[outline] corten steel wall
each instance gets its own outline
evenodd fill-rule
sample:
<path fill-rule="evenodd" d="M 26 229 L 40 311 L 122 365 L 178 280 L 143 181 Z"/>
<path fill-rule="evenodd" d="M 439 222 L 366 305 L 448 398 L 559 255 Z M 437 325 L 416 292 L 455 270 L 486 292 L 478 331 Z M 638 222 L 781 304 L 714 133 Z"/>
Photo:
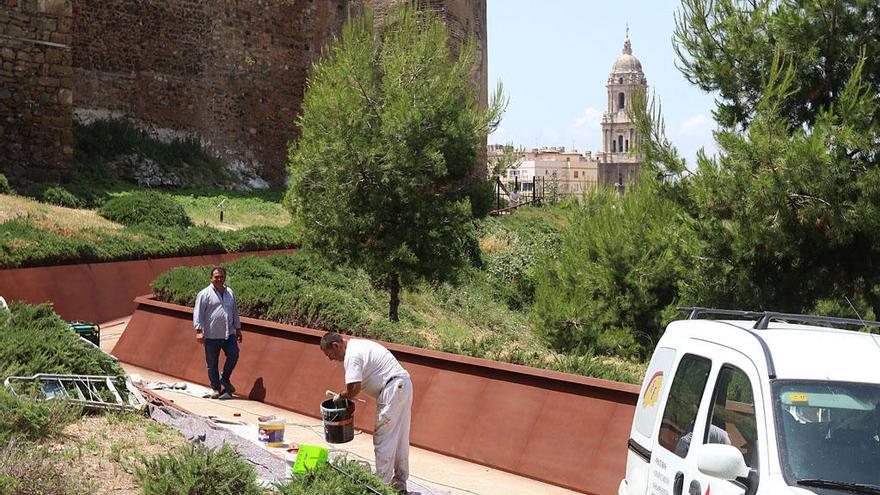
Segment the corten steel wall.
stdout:
<path fill-rule="evenodd" d="M 267 251 L 223 254 L 143 260 L 10 269 L 0 270 L 0 293 L 7 301 L 20 300 L 33 304 L 52 302 L 57 313 L 66 320 L 86 320 L 96 322 L 103 322 L 131 314 L 136 308 L 135 297 L 151 292 L 150 283 L 160 274 L 177 266 L 193 266 L 225 263 L 247 255 L 263 256 L 292 250 Z M 205 286 L 210 281 L 206 273 Z"/>
<path fill-rule="evenodd" d="M 591 494 L 613 495 L 624 475 L 630 426 L 639 390 L 637 386 L 391 344 L 386 344 L 412 375 L 415 391 L 411 440 L 413 445 Z M 342 364 L 328 361 L 318 347 L 321 331 L 247 318 L 242 319 L 244 336 L 241 357 L 233 378 L 240 395 L 318 418 L 320 405 L 326 390 L 343 388 Z M 139 297 L 138 308 L 112 353 L 122 361 L 182 379 L 207 385 L 203 348 L 195 341 L 192 325 L 192 309 Z M 358 404 L 355 420 L 357 428 L 373 431 L 375 407 L 371 400 L 366 405 Z"/>

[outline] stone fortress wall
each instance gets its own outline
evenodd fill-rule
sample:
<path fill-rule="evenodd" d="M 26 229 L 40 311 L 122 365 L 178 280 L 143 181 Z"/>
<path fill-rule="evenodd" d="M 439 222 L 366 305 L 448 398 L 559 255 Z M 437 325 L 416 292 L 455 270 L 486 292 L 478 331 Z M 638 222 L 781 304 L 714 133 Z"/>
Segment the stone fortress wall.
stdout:
<path fill-rule="evenodd" d="M 63 0 L 0 0 L 0 172 L 10 177 L 39 181 L 60 181 L 67 178 L 73 152 L 72 95 L 73 82 L 71 64 L 72 57 L 71 42 L 72 10 L 70 2 Z"/>
<path fill-rule="evenodd" d="M 399 0 L 137 0 L 0 0 L 4 12 L 35 7 L 29 17 L 41 19 L 50 14 L 38 12 L 39 5 L 56 4 L 65 8 L 64 22 L 39 25 L 56 32 L 44 32 L 42 38 L 66 41 L 58 72 L 67 74 L 66 78 L 55 78 L 67 106 L 58 101 L 50 108 L 67 122 L 65 134 L 33 139 L 49 132 L 45 122 L 0 105 L 1 115 L 14 122 L 15 134 L 1 134 L 19 153 L 15 160 L 0 157 L 0 171 L 18 178 L 13 162 L 54 172 L 47 177 L 62 177 L 69 168 L 72 151 L 71 111 L 84 120 L 93 117 L 123 117 L 161 136 L 187 136 L 199 138 L 211 152 L 226 162 L 246 164 L 275 186 L 284 182 L 288 143 L 297 137 L 296 119 L 301 107 L 309 69 L 325 45 L 339 32 L 350 11 L 362 8 L 365 1 L 380 10 Z M 421 5 L 438 12 L 449 24 L 455 40 L 463 39 L 470 30 L 476 36 L 481 62 L 477 76 L 481 102 L 486 102 L 486 0 L 428 0 Z M 5 19 L 19 18 L 0 15 L 0 54 L 5 68 L 7 55 L 14 67 L 22 50 L 34 50 L 8 39 L 16 31 L 5 26 Z M 2 70 L 0 78 L 10 78 L 18 85 L 33 88 L 41 85 L 37 72 L 49 70 L 36 68 L 33 76 Z M 37 90 L 16 91 L 31 107 L 42 108 L 46 103 Z M 46 155 L 58 143 L 58 157 Z"/>

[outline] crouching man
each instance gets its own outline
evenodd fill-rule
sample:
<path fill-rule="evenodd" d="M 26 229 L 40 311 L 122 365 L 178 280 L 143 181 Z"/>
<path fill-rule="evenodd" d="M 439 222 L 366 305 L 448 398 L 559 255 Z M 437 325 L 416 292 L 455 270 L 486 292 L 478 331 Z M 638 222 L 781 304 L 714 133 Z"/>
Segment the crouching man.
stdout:
<path fill-rule="evenodd" d="M 343 362 L 345 376 L 346 390 L 334 397 L 335 400 L 352 399 L 362 392 L 376 400 L 376 426 L 373 438 L 376 468 L 376 474 L 397 490 L 406 493 L 406 484 L 409 472 L 408 458 L 410 425 L 413 390 L 409 374 L 386 348 L 375 342 L 361 339 L 345 338 L 336 332 L 329 332 L 321 338 L 320 346 L 325 355 L 331 360 Z"/>

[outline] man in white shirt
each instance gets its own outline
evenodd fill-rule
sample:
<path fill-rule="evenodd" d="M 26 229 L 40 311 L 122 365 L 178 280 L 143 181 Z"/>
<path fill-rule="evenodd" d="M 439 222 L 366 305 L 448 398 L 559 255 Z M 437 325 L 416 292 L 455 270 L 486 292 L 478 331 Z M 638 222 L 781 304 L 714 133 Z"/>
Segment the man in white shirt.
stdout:
<path fill-rule="evenodd" d="M 521 197 L 521 195 L 518 188 L 514 188 L 513 192 L 509 194 L 509 207 L 517 207 L 519 204 Z"/>
<path fill-rule="evenodd" d="M 236 388 L 231 383 L 231 376 L 239 357 L 239 345 L 242 341 L 240 317 L 235 298 L 231 289 L 225 285 L 226 271 L 223 267 L 217 266 L 211 270 L 211 284 L 197 294 L 193 314 L 193 325 L 195 329 L 197 342 L 204 345 L 209 380 L 213 391 L 211 398 L 230 399 Z M 219 374 L 219 355 L 222 348 L 226 357 L 222 375 Z"/>
<path fill-rule="evenodd" d="M 343 338 L 339 333 L 329 332 L 321 338 L 320 348 L 329 359 L 343 362 L 345 374 L 346 390 L 334 396 L 334 400 L 353 399 L 361 392 L 377 400 L 376 427 L 373 437 L 376 465 L 376 474 L 397 490 L 406 493 L 406 484 L 409 472 L 408 461 L 409 437 L 413 391 L 409 374 L 386 348 L 375 342 L 363 339 Z"/>

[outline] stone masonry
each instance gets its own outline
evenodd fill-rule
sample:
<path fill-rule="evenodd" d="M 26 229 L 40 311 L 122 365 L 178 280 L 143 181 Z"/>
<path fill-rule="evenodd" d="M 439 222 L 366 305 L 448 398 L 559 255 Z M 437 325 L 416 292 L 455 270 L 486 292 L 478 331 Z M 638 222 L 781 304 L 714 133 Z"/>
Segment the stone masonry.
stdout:
<path fill-rule="evenodd" d="M 124 117 L 160 133 L 171 131 L 198 138 L 223 161 L 241 163 L 253 169 L 274 185 L 283 184 L 289 142 L 299 136 L 295 121 L 300 110 L 309 69 L 321 50 L 340 30 L 351 9 L 361 8 L 358 0 L 142 0 L 73 0 L 73 95 L 75 110 Z M 471 30 L 477 38 L 481 64 L 477 79 L 481 89 L 480 101 L 486 102 L 486 0 L 431 0 L 423 5 L 438 11 L 449 24 L 454 38 L 461 39 Z M 380 9 L 396 0 L 369 0 Z"/>
<path fill-rule="evenodd" d="M 274 185 L 283 184 L 289 142 L 297 138 L 296 118 L 300 111 L 310 65 L 339 31 L 349 14 L 368 4 L 380 11 L 399 0 L 141 0 L 0 0 L 0 171 L 15 181 L 24 179 L 43 182 L 65 181 L 69 176 L 73 152 L 73 116 L 123 117 L 161 137 L 196 137 L 215 155 L 228 163 L 250 167 Z M 476 37 L 479 63 L 475 77 L 482 105 L 487 102 L 486 0 L 422 0 L 423 8 L 434 10 L 447 22 L 456 43 L 470 34 Z"/>
<path fill-rule="evenodd" d="M 0 171 L 13 181 L 28 180 L 46 182 L 64 181 L 69 173 L 73 154 L 72 99 L 73 90 L 71 38 L 72 12 L 70 2 L 65 0 L 0 0 Z"/>

